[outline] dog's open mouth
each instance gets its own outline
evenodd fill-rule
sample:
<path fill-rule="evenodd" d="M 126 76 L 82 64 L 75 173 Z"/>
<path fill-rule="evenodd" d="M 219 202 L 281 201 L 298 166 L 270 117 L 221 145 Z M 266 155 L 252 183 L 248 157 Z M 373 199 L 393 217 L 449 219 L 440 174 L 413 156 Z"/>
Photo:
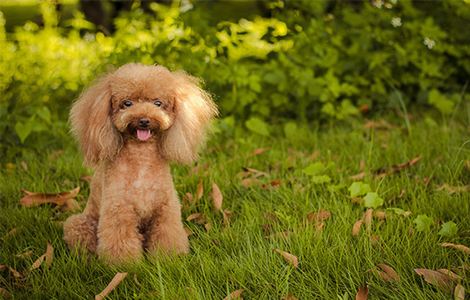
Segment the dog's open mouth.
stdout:
<path fill-rule="evenodd" d="M 137 129 L 136 132 L 137 138 L 141 141 L 146 141 L 151 138 L 152 134 L 150 130 L 151 129 Z"/>

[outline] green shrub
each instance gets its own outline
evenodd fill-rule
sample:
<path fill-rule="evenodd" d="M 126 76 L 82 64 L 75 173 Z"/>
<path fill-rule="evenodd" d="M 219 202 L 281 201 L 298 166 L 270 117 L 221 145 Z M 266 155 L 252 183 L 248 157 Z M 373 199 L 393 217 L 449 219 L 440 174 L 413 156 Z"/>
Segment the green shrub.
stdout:
<path fill-rule="evenodd" d="M 265 4 L 273 18 L 254 17 L 250 20 L 241 19 L 237 22 L 220 21 L 215 27 L 199 21 L 208 17 L 209 11 L 193 9 L 183 13 L 177 4 L 170 7 L 156 4 L 151 5 L 156 17 L 137 8 L 115 19 L 117 31 L 111 36 L 93 32 L 93 26 L 77 12 L 74 19 L 59 28 L 54 10 L 45 1 L 40 6 L 46 26 L 40 27 L 30 22 L 7 35 L 3 18 L 0 14 L 0 46 L 2 53 L 0 60 L 0 156 L 9 159 L 31 149 L 42 150 L 48 147 L 61 147 L 61 143 L 70 141 L 67 132 L 67 115 L 72 102 L 92 79 L 111 68 L 129 62 L 158 63 L 173 69 L 183 69 L 205 80 L 207 89 L 214 94 L 224 116 L 234 116 L 229 120 L 252 129 L 265 128 L 263 134 L 270 133 L 265 122 L 280 123 L 295 119 L 307 122 L 314 120 L 347 119 L 359 114 L 358 106 L 366 105 L 376 111 L 388 108 L 395 101 L 398 90 L 405 105 L 432 106 L 443 114 L 450 114 L 463 99 L 462 92 L 470 73 L 470 40 L 464 29 L 470 20 L 470 3 L 459 0 L 432 2 L 415 2 L 408 0 L 376 0 L 370 2 L 316 1 L 272 1 Z"/>

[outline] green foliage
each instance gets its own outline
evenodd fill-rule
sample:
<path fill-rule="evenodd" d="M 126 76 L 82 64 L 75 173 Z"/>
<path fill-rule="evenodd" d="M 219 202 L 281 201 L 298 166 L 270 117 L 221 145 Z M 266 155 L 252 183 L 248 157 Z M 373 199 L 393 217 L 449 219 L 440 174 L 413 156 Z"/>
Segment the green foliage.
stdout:
<path fill-rule="evenodd" d="M 55 10 L 45 1 L 39 6 L 44 20 L 43 28 L 30 21 L 10 34 L 6 34 L 4 18 L 0 13 L 0 46 L 2 53 L 0 60 L 0 135 L 2 139 L 0 155 L 9 159 L 17 155 L 19 150 L 49 147 L 67 140 L 67 117 L 71 103 L 92 79 L 114 67 L 130 62 L 165 65 L 172 69 L 183 69 L 205 80 L 207 89 L 213 94 L 224 116 L 233 116 L 253 132 L 266 136 L 270 134 L 268 123 L 277 123 L 295 119 L 305 122 L 330 119 L 347 120 L 359 114 L 358 106 L 365 104 L 374 109 L 395 105 L 394 91 L 399 90 L 403 95 L 403 105 L 415 104 L 435 107 L 445 115 L 451 113 L 466 96 L 461 90 L 470 74 L 470 44 L 462 30 L 470 19 L 470 5 L 464 1 L 454 0 L 429 3 L 408 0 L 394 1 L 348 4 L 338 2 L 306 1 L 272 1 L 265 3 L 273 18 L 256 17 L 231 22 L 222 20 L 216 24 L 208 25 L 200 20 L 209 18 L 210 11 L 181 9 L 176 1 L 171 7 L 154 3 L 150 6 L 156 15 L 146 14 L 136 5 L 133 10 L 115 19 L 116 32 L 110 36 L 93 32 L 93 24 L 87 22 L 80 13 L 59 27 Z M 291 123 L 283 128 L 286 135 L 296 136 L 296 126 Z"/>
<path fill-rule="evenodd" d="M 440 235 L 446 237 L 452 237 L 456 235 L 458 231 L 458 228 L 456 223 L 452 221 L 448 221 L 450 222 L 443 223 L 439 232 L 437 233 Z"/>
<path fill-rule="evenodd" d="M 368 192 L 364 198 L 364 206 L 370 208 L 377 208 L 383 205 L 384 201 L 384 199 L 379 196 L 378 193 L 374 192 Z"/>
<path fill-rule="evenodd" d="M 430 229 L 434 222 L 432 218 L 426 215 L 422 214 L 416 217 L 413 222 L 414 222 L 416 226 L 416 230 L 422 232 L 426 232 L 430 231 Z"/>
<path fill-rule="evenodd" d="M 372 191 L 371 190 L 370 185 L 362 182 L 355 182 L 351 184 L 352 185 L 348 188 L 351 197 L 358 197 L 364 195 Z"/>

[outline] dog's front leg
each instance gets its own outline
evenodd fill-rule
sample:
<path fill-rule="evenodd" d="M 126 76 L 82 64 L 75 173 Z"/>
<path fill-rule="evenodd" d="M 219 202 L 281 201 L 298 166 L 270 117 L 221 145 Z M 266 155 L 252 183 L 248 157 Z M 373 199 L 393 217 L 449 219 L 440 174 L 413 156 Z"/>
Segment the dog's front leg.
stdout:
<path fill-rule="evenodd" d="M 98 225 L 98 243 L 97 252 L 99 256 L 108 262 L 115 264 L 137 260 L 142 256 L 142 236 L 138 230 L 139 218 L 132 206 L 127 203 L 109 201 L 108 204 L 101 207 L 100 217 Z"/>
<path fill-rule="evenodd" d="M 185 254 L 189 252 L 189 241 L 181 219 L 181 210 L 179 202 L 176 195 L 166 204 L 159 208 L 156 218 L 147 232 L 146 247 L 148 252 L 152 255 L 157 254 L 158 251 L 162 251 L 169 254 Z"/>

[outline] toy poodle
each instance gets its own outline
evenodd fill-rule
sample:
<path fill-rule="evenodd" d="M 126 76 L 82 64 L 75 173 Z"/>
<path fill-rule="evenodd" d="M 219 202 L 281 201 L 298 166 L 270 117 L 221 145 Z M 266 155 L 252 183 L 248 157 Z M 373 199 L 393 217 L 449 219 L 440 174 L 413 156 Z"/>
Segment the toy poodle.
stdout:
<path fill-rule="evenodd" d="M 199 81 L 183 72 L 172 72 L 161 66 L 150 66 L 139 64 L 127 64 L 103 77 L 81 95 L 73 105 L 70 115 L 73 133 L 79 141 L 86 165 L 93 167 L 95 172 L 90 184 L 90 195 L 83 213 L 69 217 L 64 224 L 64 239 L 70 248 L 83 247 L 111 264 L 131 261 L 140 258 L 145 250 L 154 255 L 159 251 L 177 254 L 188 253 L 189 243 L 181 218 L 181 209 L 170 171 L 169 162 L 190 163 L 196 159 L 198 147 L 203 143 L 208 125 L 217 114 L 217 107 L 206 92 L 199 87 Z"/>

